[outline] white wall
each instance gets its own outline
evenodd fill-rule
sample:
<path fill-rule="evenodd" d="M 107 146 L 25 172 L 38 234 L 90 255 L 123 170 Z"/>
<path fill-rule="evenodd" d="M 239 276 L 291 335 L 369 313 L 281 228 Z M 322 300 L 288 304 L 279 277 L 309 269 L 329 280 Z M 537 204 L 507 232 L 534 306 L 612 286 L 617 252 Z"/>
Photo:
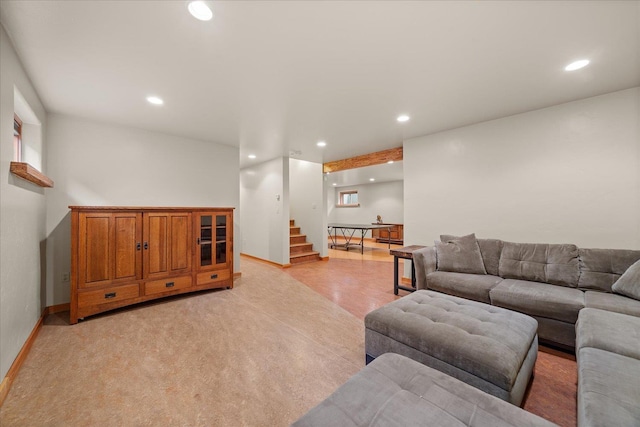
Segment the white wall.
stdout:
<path fill-rule="evenodd" d="M 70 205 L 159 206 L 206 206 L 235 207 L 234 222 L 234 238 L 239 237 L 239 150 L 234 147 L 131 128 L 95 122 L 63 115 L 49 115 L 47 137 L 49 171 L 56 187 L 47 193 L 47 306 L 69 302 L 69 283 L 61 281 L 63 273 L 70 271 Z M 234 253 L 234 270 L 240 271 L 239 248 L 236 243 Z"/>
<path fill-rule="evenodd" d="M 383 222 L 388 223 L 403 224 L 404 218 L 404 185 L 403 181 L 392 181 L 388 182 L 375 183 L 344 187 L 331 187 L 328 191 L 328 216 L 329 222 L 366 224 L 375 223 L 379 214 L 382 218 Z M 357 190 L 360 207 L 349 207 L 341 208 L 336 206 L 341 191 L 348 191 L 351 190 Z M 367 235 L 370 237 L 370 231 Z"/>
<path fill-rule="evenodd" d="M 294 219 L 296 225 L 301 227 L 301 233 L 306 235 L 307 241 L 313 244 L 313 249 L 319 252 L 321 257 L 327 256 L 328 251 L 326 239 L 327 234 L 323 206 L 323 169 L 322 164 L 295 159 L 289 159 L 290 191 L 290 219 Z"/>
<path fill-rule="evenodd" d="M 240 170 L 240 224 L 242 231 L 241 253 L 283 265 L 289 264 L 289 158 L 280 157 Z"/>
<path fill-rule="evenodd" d="M 640 249 L 640 87 L 582 100 L 404 141 L 405 205 L 405 244 L 431 244 L 442 233 L 460 235 L 475 232 L 477 236 L 519 242 L 573 243 L 581 247 L 622 248 Z"/>
<path fill-rule="evenodd" d="M 41 245 L 45 238 L 45 190 L 10 174 L 9 169 L 13 156 L 14 85 L 20 92 L 45 128 L 45 111 L 20 62 L 3 28 L 0 27 L 0 380 L 4 377 L 40 317 L 43 305 L 41 287 L 43 281 L 41 277 L 41 263 L 45 260 L 41 255 Z M 41 152 L 34 154 L 34 158 L 43 156 Z M 44 167 L 42 172 L 49 173 Z"/>

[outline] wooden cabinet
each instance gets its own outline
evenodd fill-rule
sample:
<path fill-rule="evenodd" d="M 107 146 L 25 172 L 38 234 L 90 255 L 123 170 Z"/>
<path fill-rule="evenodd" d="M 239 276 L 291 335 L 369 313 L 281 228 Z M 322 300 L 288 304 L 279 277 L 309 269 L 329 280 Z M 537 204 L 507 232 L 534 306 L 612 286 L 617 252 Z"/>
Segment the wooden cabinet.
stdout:
<path fill-rule="evenodd" d="M 77 323 L 79 318 L 140 302 L 165 296 L 206 289 L 233 287 L 233 208 L 164 208 L 120 207 L 93 207 L 71 206 L 72 216 L 72 249 L 70 323 Z"/>
<path fill-rule="evenodd" d="M 386 225 L 390 226 L 390 230 L 384 229 L 378 229 L 372 230 L 372 237 L 376 239 L 377 242 L 382 243 L 386 243 L 390 240 L 391 243 L 398 244 L 403 244 L 403 224 L 371 223 L 377 225 Z"/>

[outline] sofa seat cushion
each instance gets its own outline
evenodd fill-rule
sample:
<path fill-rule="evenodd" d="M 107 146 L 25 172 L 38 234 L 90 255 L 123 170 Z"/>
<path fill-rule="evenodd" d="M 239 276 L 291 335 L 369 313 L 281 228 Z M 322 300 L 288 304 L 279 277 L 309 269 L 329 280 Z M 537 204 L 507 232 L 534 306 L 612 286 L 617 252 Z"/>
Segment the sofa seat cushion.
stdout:
<path fill-rule="evenodd" d="M 388 353 L 379 357 L 356 374 L 326 399 L 293 424 L 294 427 L 317 427 L 334 426 L 338 427 L 375 426 L 454 426 L 458 427 L 469 426 L 553 426 L 550 422 L 472 387 L 454 378 L 398 354 Z"/>
<path fill-rule="evenodd" d="M 569 287 L 577 287 L 579 276 L 578 247 L 571 244 L 535 244 L 504 242 L 499 265 L 499 275 L 506 279 L 512 279 L 532 281 L 552 284 Z"/>
<path fill-rule="evenodd" d="M 577 424 L 582 427 L 609 426 L 640 426 L 640 360 L 628 357 L 596 348 L 584 347 L 577 352 L 578 364 L 578 405 Z"/>
<path fill-rule="evenodd" d="M 580 312 L 579 318 L 576 327 L 576 348 L 578 349 L 589 347 L 596 348 L 619 354 L 625 356 L 640 359 L 640 317 L 631 316 L 623 314 L 590 308 L 586 308 Z"/>
<path fill-rule="evenodd" d="M 522 312 L 534 316 L 538 316 L 573 323 L 577 321 L 579 311 L 584 307 L 584 293 L 577 289 L 542 283 L 511 279 L 505 279 L 490 291 L 491 304 Z"/>
<path fill-rule="evenodd" d="M 444 272 L 434 272 L 427 275 L 427 288 L 433 290 L 456 296 L 490 304 L 489 291 L 504 279 L 497 276 Z"/>
<path fill-rule="evenodd" d="M 581 289 L 601 290 L 607 292 L 612 292 L 612 286 L 627 270 L 632 264 L 640 259 L 640 250 L 602 249 L 593 249 L 579 248 L 580 270 L 580 275 L 578 286 Z"/>
<path fill-rule="evenodd" d="M 585 304 L 586 308 L 592 308 L 610 311 L 640 317 L 640 301 L 620 295 L 595 291 L 587 291 L 585 294 Z"/>

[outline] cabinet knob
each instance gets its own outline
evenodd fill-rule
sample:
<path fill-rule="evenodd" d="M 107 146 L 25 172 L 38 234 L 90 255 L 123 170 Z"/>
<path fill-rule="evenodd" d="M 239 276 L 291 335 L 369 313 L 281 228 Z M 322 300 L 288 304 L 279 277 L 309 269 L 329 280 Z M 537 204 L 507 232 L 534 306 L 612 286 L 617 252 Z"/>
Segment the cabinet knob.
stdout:
<path fill-rule="evenodd" d="M 148 242 L 144 242 L 144 248 L 146 251 L 149 247 Z"/>
<path fill-rule="evenodd" d="M 141 243 L 138 242 L 136 245 L 136 248 L 138 251 L 141 250 Z"/>

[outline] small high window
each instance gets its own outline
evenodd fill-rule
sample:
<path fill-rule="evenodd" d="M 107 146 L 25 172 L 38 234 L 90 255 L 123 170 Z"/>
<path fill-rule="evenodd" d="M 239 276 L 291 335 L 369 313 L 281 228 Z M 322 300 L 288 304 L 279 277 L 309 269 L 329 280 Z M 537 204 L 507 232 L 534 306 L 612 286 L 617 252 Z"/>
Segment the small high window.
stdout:
<path fill-rule="evenodd" d="M 338 207 L 359 207 L 358 196 L 358 190 L 350 190 L 348 191 L 343 191 L 339 193 Z"/>
<path fill-rule="evenodd" d="M 14 115 L 14 128 L 13 147 L 13 151 L 14 153 L 13 157 L 13 161 L 18 162 L 22 162 L 22 120 L 16 115 Z"/>

